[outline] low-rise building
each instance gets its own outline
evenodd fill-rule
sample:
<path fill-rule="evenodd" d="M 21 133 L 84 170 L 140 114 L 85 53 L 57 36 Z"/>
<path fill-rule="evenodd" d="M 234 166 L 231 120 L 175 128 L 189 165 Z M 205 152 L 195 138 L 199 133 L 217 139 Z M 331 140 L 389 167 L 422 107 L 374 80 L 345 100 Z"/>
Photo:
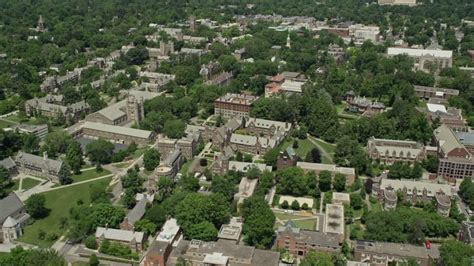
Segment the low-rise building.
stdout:
<path fill-rule="evenodd" d="M 182 237 L 181 230 L 178 224 L 176 219 L 170 217 L 165 223 L 156 237 L 153 241 L 148 250 L 141 263 L 146 266 L 161 266 L 167 265 L 166 263 L 171 252 L 178 244 Z"/>
<path fill-rule="evenodd" d="M 128 213 L 124 220 L 120 225 L 120 229 L 124 230 L 135 231 L 135 222 L 139 221 L 143 216 L 144 215 L 146 210 L 146 206 L 149 201 L 146 197 L 142 197 L 142 199 L 138 201 L 135 205 Z"/>
<path fill-rule="evenodd" d="M 293 167 L 297 165 L 298 159 L 299 158 L 290 144 L 285 151 L 280 152 L 280 153 L 277 159 L 277 170 L 281 170 L 289 167 Z"/>
<path fill-rule="evenodd" d="M 157 177 L 165 177 L 174 178 L 180 169 L 183 163 L 183 159 L 181 150 L 177 149 L 176 149 L 171 152 L 167 154 L 163 154 L 163 155 L 165 159 L 160 162 L 160 165 L 156 168 L 154 172 Z"/>
<path fill-rule="evenodd" d="M 201 141 L 201 136 L 200 132 L 196 132 L 191 134 L 178 140 L 179 139 L 172 139 L 164 137 L 159 139 L 157 143 L 157 148 L 160 154 L 167 154 L 171 152 L 175 149 L 180 149 L 184 158 L 187 160 L 192 160 L 198 149 L 199 144 Z"/>
<path fill-rule="evenodd" d="M 12 129 L 17 131 L 20 133 L 28 134 L 32 134 L 36 136 L 41 140 L 45 138 L 48 133 L 48 126 L 47 124 L 35 125 L 24 124 L 20 124 L 20 125 L 13 126 Z"/>
<path fill-rule="evenodd" d="M 334 192 L 332 194 L 332 198 L 331 203 L 334 204 L 350 205 L 350 194 L 346 193 Z"/>
<path fill-rule="evenodd" d="M 215 116 L 221 116 L 226 119 L 235 118 L 233 117 L 240 119 L 249 117 L 250 109 L 251 105 L 258 97 L 247 95 L 229 93 L 215 100 L 214 104 L 215 106 Z"/>
<path fill-rule="evenodd" d="M 448 99 L 453 96 L 457 96 L 459 95 L 459 91 L 454 89 L 440 88 L 435 87 L 423 86 L 415 85 L 415 91 L 418 97 L 421 99 L 430 100 L 428 99 L 435 98 Z"/>
<path fill-rule="evenodd" d="M 326 204 L 324 223 L 324 232 L 328 234 L 332 234 L 336 236 L 340 244 L 344 241 L 345 224 L 344 211 L 344 206 L 340 204 Z"/>
<path fill-rule="evenodd" d="M 68 129 L 68 133 L 75 138 L 83 137 L 93 139 L 98 139 L 100 138 L 105 139 L 114 143 L 118 143 L 128 145 L 134 143 L 140 146 L 144 146 L 149 144 L 155 137 L 155 133 L 151 131 L 125 127 L 112 125 L 93 122 L 86 121 L 85 123 L 78 124 Z"/>
<path fill-rule="evenodd" d="M 366 113 L 380 113 L 384 111 L 386 106 L 382 103 L 377 101 L 373 101 L 364 97 L 355 97 L 347 100 L 347 104 L 346 110 L 351 112 L 363 114 Z"/>
<path fill-rule="evenodd" d="M 462 110 L 457 108 L 451 107 L 446 108 L 444 104 L 435 103 L 431 102 L 427 104 L 426 110 L 421 110 L 426 113 L 427 119 L 433 123 L 437 122 L 447 126 L 456 132 L 468 132 L 469 128 L 465 120 L 462 115 Z"/>
<path fill-rule="evenodd" d="M 440 258 L 439 248 L 440 244 L 431 244 L 429 249 L 424 246 L 419 246 L 407 244 L 390 243 L 386 242 L 364 241 L 357 240 L 355 244 L 354 249 L 354 260 L 362 262 L 367 262 L 371 264 L 382 265 L 387 265 L 392 262 L 406 262 L 410 259 L 415 259 L 420 266 L 427 266 L 436 265 L 436 261 Z"/>
<path fill-rule="evenodd" d="M 474 177 L 474 156 L 460 141 L 452 129 L 445 125 L 442 125 L 434 131 L 434 141 L 438 148 L 439 165 L 438 166 L 438 174 L 450 182 L 454 183 L 458 180 L 460 181 L 466 177 Z"/>
<path fill-rule="evenodd" d="M 407 55 L 415 60 L 414 69 L 426 72 L 440 71 L 441 69 L 448 68 L 452 67 L 453 59 L 453 52 L 449 50 L 437 50 L 419 49 L 407 48 L 389 47 L 387 51 L 387 56 L 392 57 L 398 55 Z"/>
<path fill-rule="evenodd" d="M 414 6 L 417 4 L 417 0 L 378 0 L 378 4 L 381 5 L 401 5 Z"/>
<path fill-rule="evenodd" d="M 218 233 L 218 238 L 233 241 L 235 241 L 235 243 L 239 243 L 241 238 L 242 230 L 243 226 L 243 222 L 242 218 L 237 217 L 233 217 L 229 223 L 225 224 L 222 225 Z"/>
<path fill-rule="evenodd" d="M 314 171 L 318 176 L 321 171 L 329 171 L 331 174 L 333 178 L 334 178 L 336 174 L 341 174 L 345 176 L 346 178 L 346 185 L 350 186 L 351 185 L 352 185 L 354 181 L 356 176 L 354 168 L 344 167 L 339 167 L 333 164 L 310 163 L 307 162 L 297 162 L 296 166 L 301 168 L 306 172 Z"/>
<path fill-rule="evenodd" d="M 126 230 L 114 229 L 102 227 L 97 227 L 95 234 L 96 240 L 99 246 L 100 246 L 105 239 L 111 242 L 120 244 L 125 246 L 129 248 L 135 252 L 139 252 L 143 250 L 146 240 L 145 233 L 141 232 L 132 231 Z"/>
<path fill-rule="evenodd" d="M 23 233 L 23 228 L 27 221 L 30 216 L 26 213 L 26 209 L 23 203 L 15 193 L 11 193 L 11 194 L 4 198 L 0 200 L 0 243 L 8 243 L 12 242 L 20 237 Z"/>
<path fill-rule="evenodd" d="M 269 78 L 270 83 L 265 86 L 265 96 L 266 98 L 280 94 L 283 94 L 287 96 L 295 94 L 301 94 L 304 86 L 308 81 L 304 75 L 297 72 L 283 72 L 275 76 Z"/>
<path fill-rule="evenodd" d="M 277 231 L 276 243 L 276 247 L 280 249 L 286 249 L 291 254 L 296 257 L 303 258 L 311 251 L 318 251 L 334 253 L 338 253 L 341 251 L 341 247 L 338 236 L 333 234 L 317 231 L 303 230 L 296 227 L 292 221 L 288 221 L 285 226 L 279 227 Z"/>
<path fill-rule="evenodd" d="M 15 162 L 11 157 L 8 157 L 0 161 L 0 166 L 4 167 L 8 172 L 10 176 L 10 177 L 15 175 L 18 174 L 18 168 Z"/>
<path fill-rule="evenodd" d="M 237 203 L 237 207 L 238 206 L 246 199 L 252 196 L 255 190 L 256 186 L 258 182 L 258 179 L 250 179 L 244 176 L 239 184 L 237 193 L 234 195 L 234 199 Z"/>
<path fill-rule="evenodd" d="M 41 115 L 46 117 L 53 118 L 64 117 L 66 122 L 73 123 L 79 120 L 83 116 L 89 113 L 90 107 L 85 101 L 81 101 L 71 104 L 67 105 L 63 105 L 62 102 L 58 102 L 52 101 L 53 97 L 50 95 L 40 98 L 35 98 L 25 101 L 25 111 L 28 116 L 32 117 Z"/>
<path fill-rule="evenodd" d="M 425 159 L 426 155 L 426 149 L 424 145 L 420 143 L 413 141 L 390 140 L 388 139 L 377 139 L 373 137 L 368 140 L 367 150 L 369 155 L 373 160 L 377 160 L 386 164 L 391 164 L 395 162 L 405 162 L 412 163 L 421 161 Z"/>
<path fill-rule="evenodd" d="M 39 177 L 47 178 L 49 180 L 56 183 L 59 183 L 59 177 L 62 170 L 64 166 L 63 162 L 60 160 L 49 159 L 46 152 L 43 153 L 43 157 L 32 154 L 27 153 L 20 151 L 15 158 L 15 161 L 19 172 Z"/>

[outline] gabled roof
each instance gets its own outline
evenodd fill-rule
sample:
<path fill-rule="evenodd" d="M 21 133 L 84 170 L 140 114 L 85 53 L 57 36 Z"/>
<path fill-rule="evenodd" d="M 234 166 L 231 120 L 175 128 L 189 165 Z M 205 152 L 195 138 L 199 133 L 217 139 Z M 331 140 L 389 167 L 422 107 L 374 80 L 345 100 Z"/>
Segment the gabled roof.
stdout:
<path fill-rule="evenodd" d="M 16 165 L 12 158 L 10 157 L 8 157 L 0 161 L 0 166 L 2 166 L 6 169 L 9 170 L 7 169 L 11 169 L 15 167 L 16 167 Z"/>
<path fill-rule="evenodd" d="M 8 217 L 22 208 L 23 208 L 24 204 L 23 203 L 20 199 L 15 193 L 11 193 L 11 194 L 4 198 L 0 200 L 0 222 L 6 221 L 7 217 Z"/>
<path fill-rule="evenodd" d="M 33 165 L 38 168 L 51 170 L 57 172 L 59 172 L 62 166 L 63 162 L 59 160 L 49 159 L 50 158 L 44 159 L 43 157 L 23 152 L 20 151 L 17 155 L 15 159 L 15 161 L 24 163 L 29 165 Z"/>
<path fill-rule="evenodd" d="M 138 232 L 123 230 L 106 228 L 102 227 L 97 227 L 95 235 L 98 238 L 103 237 L 106 239 L 120 241 L 128 242 L 135 241 L 139 243 L 143 241 L 144 237 L 144 233 L 142 232 Z"/>

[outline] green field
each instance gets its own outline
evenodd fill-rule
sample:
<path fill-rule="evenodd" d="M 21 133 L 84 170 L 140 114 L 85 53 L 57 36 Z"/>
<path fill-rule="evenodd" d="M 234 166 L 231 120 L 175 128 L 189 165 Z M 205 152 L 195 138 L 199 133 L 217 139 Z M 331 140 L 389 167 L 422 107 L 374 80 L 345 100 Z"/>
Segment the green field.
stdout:
<path fill-rule="evenodd" d="M 308 230 L 316 230 L 317 223 L 318 219 L 308 219 L 306 220 L 299 220 L 293 221 L 296 226 L 301 229 Z"/>
<path fill-rule="evenodd" d="M 328 153 L 330 154 L 334 154 L 336 147 L 336 145 L 328 143 L 325 142 L 315 138 L 312 139 L 322 148 Z"/>
<path fill-rule="evenodd" d="M 43 193 L 46 198 L 46 207 L 51 210 L 49 214 L 46 218 L 40 220 L 34 221 L 34 223 L 25 227 L 23 236 L 18 241 L 23 242 L 41 247 L 50 247 L 56 240 L 47 239 L 54 234 L 59 238 L 68 228 L 60 228 L 59 222 L 61 218 L 69 218 L 69 209 L 75 205 L 78 200 L 82 200 L 84 204 L 90 204 L 90 197 L 88 192 L 91 185 L 99 184 L 106 188 L 111 179 L 106 177 L 105 179 L 99 180 L 95 182 L 82 184 L 61 189 L 59 189 Z M 40 231 L 44 231 L 46 235 L 45 239 L 39 239 L 38 235 Z"/>
<path fill-rule="evenodd" d="M 189 168 L 193 162 L 193 160 L 190 160 L 183 164 L 179 172 L 180 173 L 184 175 L 188 173 L 189 169 Z"/>
<path fill-rule="evenodd" d="M 40 183 L 41 183 L 40 181 L 30 178 L 23 178 L 22 184 L 22 188 L 23 190 L 27 190 L 39 184 Z"/>
<path fill-rule="evenodd" d="M 111 172 L 105 169 L 104 169 L 100 172 L 96 172 L 95 168 L 91 170 L 89 170 L 81 172 L 81 174 L 77 175 L 73 175 L 72 178 L 74 183 L 91 179 L 111 174 Z"/>
<path fill-rule="evenodd" d="M 372 210 L 370 211 L 374 212 L 378 212 L 382 211 L 382 207 L 380 202 L 376 201 L 378 202 L 372 204 L 371 202 L 371 204 Z"/>
<path fill-rule="evenodd" d="M 12 125 L 14 125 L 14 123 L 11 123 L 11 122 L 0 119 L 0 128 L 3 128 L 1 129 L 8 127 Z"/>
<path fill-rule="evenodd" d="M 130 166 L 132 162 L 121 162 L 123 163 L 114 164 L 114 167 L 124 169 L 122 168 L 126 168 Z"/>
<path fill-rule="evenodd" d="M 284 213 L 275 213 L 276 218 L 277 218 L 281 220 L 291 220 L 304 218 L 308 218 L 309 216 L 296 215 L 292 214 Z"/>

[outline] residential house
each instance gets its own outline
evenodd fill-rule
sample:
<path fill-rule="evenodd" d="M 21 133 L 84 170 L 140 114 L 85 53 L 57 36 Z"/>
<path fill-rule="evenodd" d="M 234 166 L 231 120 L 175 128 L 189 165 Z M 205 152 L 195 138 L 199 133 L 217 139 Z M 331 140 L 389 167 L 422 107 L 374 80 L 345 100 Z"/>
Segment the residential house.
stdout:
<path fill-rule="evenodd" d="M 138 252 L 143 251 L 146 240 L 145 233 L 141 232 L 125 230 L 106 228 L 108 227 L 97 227 L 95 234 L 96 240 L 99 246 L 102 244 L 105 239 L 113 243 L 117 243 L 125 246 L 129 248 L 134 252 Z"/>

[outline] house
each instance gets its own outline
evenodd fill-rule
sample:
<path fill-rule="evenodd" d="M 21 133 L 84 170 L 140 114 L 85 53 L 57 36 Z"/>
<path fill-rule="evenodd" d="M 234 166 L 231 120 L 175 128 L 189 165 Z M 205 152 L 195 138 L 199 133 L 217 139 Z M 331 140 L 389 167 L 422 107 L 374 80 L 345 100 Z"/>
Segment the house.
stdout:
<path fill-rule="evenodd" d="M 421 49 L 405 48 L 389 47 L 387 51 L 387 56 L 392 57 L 398 55 L 406 55 L 414 59 L 415 63 L 414 67 L 416 70 L 420 70 L 426 72 L 440 71 L 441 69 L 448 68 L 452 67 L 453 59 L 453 52 L 449 50 L 435 50 Z"/>
<path fill-rule="evenodd" d="M 233 118 L 238 118 L 240 119 L 249 117 L 250 109 L 252 103 L 257 100 L 257 97 L 248 95 L 240 94 L 229 93 L 215 100 L 214 104 L 215 108 L 215 116 L 221 116 L 226 119 Z"/>
<path fill-rule="evenodd" d="M 433 140 L 438 148 L 439 165 L 438 166 L 438 174 L 450 182 L 455 183 L 458 179 L 460 181 L 466 177 L 474 177 L 474 156 L 470 151 L 460 140 L 454 131 L 445 125 L 442 125 L 433 132 L 434 136 Z"/>
<path fill-rule="evenodd" d="M 336 174 L 341 174 L 345 176 L 346 178 L 346 185 L 350 186 L 351 185 L 352 185 L 355 179 L 356 173 L 355 175 L 355 170 L 354 168 L 344 167 L 339 167 L 333 164 L 310 163 L 307 162 L 297 162 L 296 166 L 301 168 L 306 172 L 314 171 L 318 176 L 321 171 L 329 171 L 331 174 L 333 179 L 334 178 Z"/>
<path fill-rule="evenodd" d="M 405 244 L 383 242 L 367 241 L 356 240 L 354 247 L 354 260 L 378 265 L 387 265 L 394 262 L 405 262 L 411 259 L 415 259 L 420 266 L 426 266 L 437 265 L 437 261 L 440 257 L 439 249 L 440 245 L 432 243 L 429 249 L 424 246 Z"/>
<path fill-rule="evenodd" d="M 63 162 L 60 160 L 49 159 L 46 152 L 43 153 L 43 157 L 35 155 L 20 151 L 15 158 L 15 162 L 17 166 L 20 173 L 28 174 L 34 176 L 46 178 L 52 182 L 59 183 L 59 177 L 64 166 Z"/>
<path fill-rule="evenodd" d="M 142 197 L 142 199 L 138 201 L 135 205 L 132 210 L 130 210 L 124 220 L 120 225 L 120 229 L 124 230 L 135 231 L 135 227 L 134 224 L 142 218 L 145 213 L 146 209 L 146 206 L 149 201 L 146 197 Z"/>
<path fill-rule="evenodd" d="M 303 258 L 311 251 L 319 251 L 331 253 L 340 253 L 341 249 L 341 245 L 339 241 L 339 237 L 336 235 L 319 231 L 304 230 L 296 227 L 294 223 L 290 219 L 285 226 L 278 227 L 275 244 L 277 248 L 287 250 L 292 255 L 296 257 Z"/>
<path fill-rule="evenodd" d="M 146 240 L 145 233 L 141 232 L 132 231 L 116 229 L 113 229 L 105 227 L 97 227 L 95 234 L 96 240 L 99 246 L 100 246 L 105 239 L 111 242 L 120 244 L 125 246 L 129 248 L 135 252 L 139 252 L 143 250 Z"/>
<path fill-rule="evenodd" d="M 391 164 L 395 162 L 403 162 L 412 163 L 421 161 L 425 159 L 427 152 L 426 148 L 423 144 L 413 141 L 392 140 L 388 139 L 377 139 L 373 137 L 368 140 L 367 149 L 369 155 L 373 160 L 377 160 L 386 164 Z"/>
<path fill-rule="evenodd" d="M 0 200 L 0 224 L 1 228 L 0 235 L 0 243 L 9 243 L 19 238 L 23 233 L 23 228 L 27 221 L 30 216 L 26 212 L 25 206 L 23 203 L 15 193 L 11 193 L 11 194 L 4 198 Z"/>

